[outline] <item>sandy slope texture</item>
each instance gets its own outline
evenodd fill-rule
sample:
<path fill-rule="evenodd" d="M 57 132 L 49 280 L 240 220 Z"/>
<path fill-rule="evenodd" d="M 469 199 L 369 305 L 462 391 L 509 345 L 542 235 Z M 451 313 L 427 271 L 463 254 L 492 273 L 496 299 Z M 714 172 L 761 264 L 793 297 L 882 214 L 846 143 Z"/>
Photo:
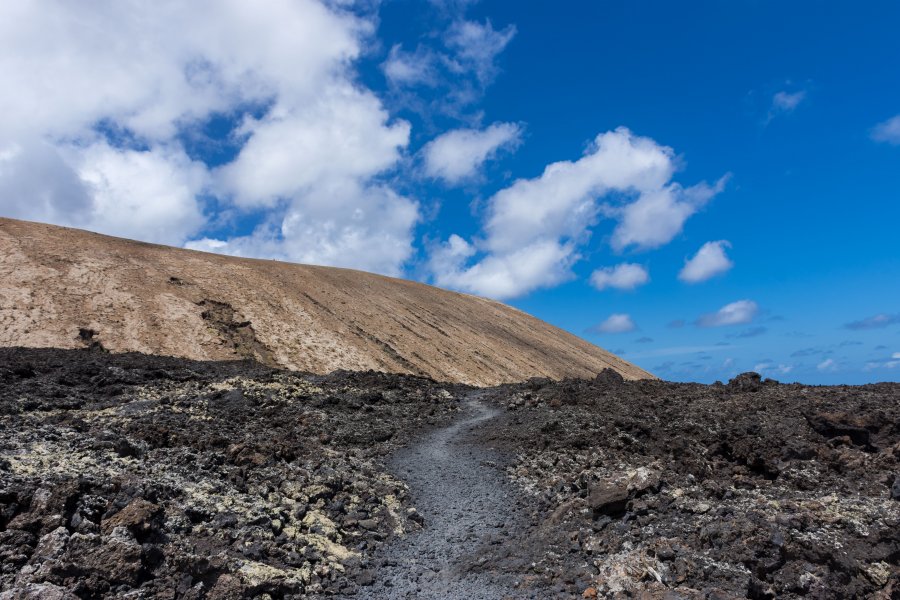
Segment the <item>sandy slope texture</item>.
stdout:
<path fill-rule="evenodd" d="M 382 371 L 426 375 L 439 380 L 485 385 L 525 380 L 530 377 L 589 377 L 609 366 L 630 379 L 653 377 L 648 373 L 579 338 L 499 302 L 412 282 L 352 270 L 229 257 L 137 242 L 67 228 L 0 218 L 0 346 L 75 348 L 96 343 L 113 352 L 134 351 L 204 360 L 252 357 L 268 365 L 320 373 L 341 369 Z"/>

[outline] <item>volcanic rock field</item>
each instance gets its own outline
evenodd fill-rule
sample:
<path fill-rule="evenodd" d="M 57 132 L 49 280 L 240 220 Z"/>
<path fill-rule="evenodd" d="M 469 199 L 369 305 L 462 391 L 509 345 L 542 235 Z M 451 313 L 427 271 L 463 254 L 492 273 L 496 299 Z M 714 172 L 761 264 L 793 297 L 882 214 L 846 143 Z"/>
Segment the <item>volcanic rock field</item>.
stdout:
<path fill-rule="evenodd" d="M 677 384 L 653 380 L 627 381 L 610 369 L 586 379 L 532 380 L 480 389 L 411 375 L 340 371 L 321 375 L 278 369 L 252 361 L 199 361 L 134 353 L 112 354 L 95 345 L 92 349 L 0 348 L 0 599 L 27 598 L 266 598 L 900 598 L 900 384 L 828 387 L 781 384 L 748 373 L 722 385 Z"/>

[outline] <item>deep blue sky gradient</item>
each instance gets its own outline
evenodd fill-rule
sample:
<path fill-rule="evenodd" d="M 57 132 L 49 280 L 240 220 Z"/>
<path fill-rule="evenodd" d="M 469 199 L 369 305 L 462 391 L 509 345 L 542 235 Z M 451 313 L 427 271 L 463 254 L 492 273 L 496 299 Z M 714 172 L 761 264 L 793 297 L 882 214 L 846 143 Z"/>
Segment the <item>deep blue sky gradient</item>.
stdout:
<path fill-rule="evenodd" d="M 417 190 L 419 197 L 441 200 L 439 216 L 421 226 L 424 233 L 443 239 L 450 234 L 477 235 L 480 220 L 471 203 L 509 184 L 511 178 L 538 176 L 548 162 L 577 159 L 593 136 L 621 125 L 673 148 L 684 162 L 676 180 L 688 185 L 732 173 L 726 190 L 689 221 L 675 242 L 652 252 L 615 255 L 604 241 L 614 223 L 598 225 L 572 282 L 510 302 L 516 306 L 612 350 L 667 378 L 710 381 L 765 363 L 792 367 L 788 374 L 766 373 L 776 378 L 821 383 L 896 380 L 899 369 L 865 368 L 868 362 L 887 362 L 900 348 L 900 325 L 854 332 L 843 325 L 870 315 L 900 313 L 900 148 L 870 140 L 871 127 L 900 112 L 900 4 L 888 2 L 583 2 L 565 3 L 484 1 L 470 8 L 469 18 L 489 18 L 497 30 L 512 23 L 518 32 L 499 60 L 501 71 L 479 105 L 484 122 L 519 122 L 525 126 L 525 141 L 515 153 L 490 166 L 482 184 L 455 191 L 436 186 Z M 387 47 L 397 42 L 411 49 L 431 32 L 435 11 L 417 2 L 396 0 L 382 6 L 379 36 Z M 690 287 L 675 279 L 683 261 L 708 240 L 729 239 L 735 267 L 722 277 Z M 653 281 L 633 292 L 597 291 L 586 283 L 592 269 L 627 260 L 648 264 Z M 758 302 L 763 314 L 751 325 L 706 329 L 690 325 L 698 316 L 744 297 Z M 630 313 L 640 331 L 609 336 L 587 331 L 613 311 Z M 791 113 L 770 115 L 774 93 L 805 91 L 805 98 Z M 413 145 L 429 140 L 429 123 L 411 111 L 398 113 L 413 122 Z M 377 89 L 379 55 L 368 57 L 370 70 L 364 77 Z M 732 337 L 755 327 L 768 330 L 751 338 Z M 835 361 L 835 371 L 816 368 L 829 357 Z M 689 323 L 680 329 L 666 326 L 679 318 Z M 686 352 L 691 347 L 709 347 L 710 351 Z"/>

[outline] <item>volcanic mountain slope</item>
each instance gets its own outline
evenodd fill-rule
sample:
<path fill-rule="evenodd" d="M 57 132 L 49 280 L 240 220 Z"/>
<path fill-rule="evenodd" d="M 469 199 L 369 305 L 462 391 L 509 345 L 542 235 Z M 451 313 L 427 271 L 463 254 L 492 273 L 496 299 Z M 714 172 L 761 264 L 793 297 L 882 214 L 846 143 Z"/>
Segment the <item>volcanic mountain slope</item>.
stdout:
<path fill-rule="evenodd" d="M 631 379 L 653 378 L 651 374 L 579 338 L 503 304 L 418 283 L 351 270 L 229 257 L 137 242 L 67 228 L 0 218 L 0 346 L 76 348 L 97 345 L 114 352 L 134 351 L 204 360 L 251 358 L 268 365 L 322 374 L 339 369 L 406 373 L 475 385 L 492 385 L 543 376 L 555 379 L 592 376 L 608 367 Z"/>

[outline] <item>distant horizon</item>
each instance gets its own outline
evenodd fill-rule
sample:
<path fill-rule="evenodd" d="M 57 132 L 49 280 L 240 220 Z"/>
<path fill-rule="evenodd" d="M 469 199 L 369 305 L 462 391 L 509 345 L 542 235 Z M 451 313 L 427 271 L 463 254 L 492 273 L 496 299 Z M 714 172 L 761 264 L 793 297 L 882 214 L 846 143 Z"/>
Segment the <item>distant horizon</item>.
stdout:
<path fill-rule="evenodd" d="M 497 0 L 263 1 L 246 5 L 168 2 L 80 6 L 42 0 L 0 5 L 0 82 L 7 91 L 0 100 L 0 215 L 213 253 L 364 270 L 499 300 L 593 343 L 666 380 L 709 383 L 754 370 L 766 378 L 817 385 L 900 382 L 900 79 L 899 4 L 737 2 L 678 5 L 657 1 L 520 5 Z"/>

